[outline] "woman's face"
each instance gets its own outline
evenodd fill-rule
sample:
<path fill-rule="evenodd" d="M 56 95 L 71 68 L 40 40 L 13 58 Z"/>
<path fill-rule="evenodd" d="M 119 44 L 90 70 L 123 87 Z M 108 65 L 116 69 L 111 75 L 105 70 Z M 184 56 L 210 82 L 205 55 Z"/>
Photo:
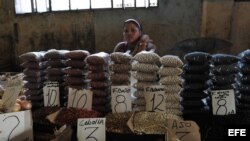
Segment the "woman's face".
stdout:
<path fill-rule="evenodd" d="M 140 37 L 141 33 L 141 32 L 137 26 L 133 23 L 126 23 L 124 26 L 123 34 L 124 38 L 124 40 L 128 42 L 128 43 L 132 43 L 136 41 L 138 41 L 136 40 Z"/>

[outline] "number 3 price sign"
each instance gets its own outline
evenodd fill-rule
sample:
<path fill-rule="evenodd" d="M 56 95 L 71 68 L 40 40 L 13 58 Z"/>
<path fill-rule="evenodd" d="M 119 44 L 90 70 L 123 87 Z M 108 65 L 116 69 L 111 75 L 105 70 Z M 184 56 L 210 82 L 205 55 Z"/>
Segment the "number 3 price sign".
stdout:
<path fill-rule="evenodd" d="M 217 90 L 215 91 L 211 91 L 212 99 L 212 103 L 213 115 L 223 115 L 236 114 L 235 97 L 234 90 Z"/>
<path fill-rule="evenodd" d="M 69 88 L 68 106 L 69 107 L 79 108 L 91 110 L 92 108 L 92 102 L 93 92 L 89 90 L 78 90 L 73 88 Z"/>
<path fill-rule="evenodd" d="M 60 106 L 59 93 L 59 83 L 57 82 L 45 82 L 45 86 L 43 87 L 44 101 L 44 106 Z"/>
<path fill-rule="evenodd" d="M 148 86 L 144 87 L 145 96 L 146 106 L 146 111 L 165 112 L 166 110 L 166 105 L 165 98 L 166 100 L 165 90 L 164 86 L 160 85 L 151 85 L 153 86 Z"/>
<path fill-rule="evenodd" d="M 106 130 L 106 118 L 82 118 L 78 119 L 77 131 L 77 135 L 78 141 L 105 141 L 106 139 L 105 128 Z"/>
<path fill-rule="evenodd" d="M 129 92 L 131 92 L 131 88 L 128 86 L 111 86 L 111 98 L 112 112 L 115 113 L 121 113 L 129 111 L 133 110 L 132 109 L 131 93 Z"/>
<path fill-rule="evenodd" d="M 16 112 L 4 114 L 0 114 L 0 141 L 33 141 L 33 122 L 31 116 L 31 111 L 29 110 L 25 110 L 27 111 Z"/>

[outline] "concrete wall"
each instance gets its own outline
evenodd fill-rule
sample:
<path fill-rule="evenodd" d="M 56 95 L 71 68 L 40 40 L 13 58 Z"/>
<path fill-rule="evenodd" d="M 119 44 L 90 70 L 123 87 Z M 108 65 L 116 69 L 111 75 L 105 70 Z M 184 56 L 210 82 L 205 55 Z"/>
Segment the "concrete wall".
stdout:
<path fill-rule="evenodd" d="M 231 34 L 231 38 L 230 38 L 233 43 L 233 48 L 231 48 L 231 52 L 235 54 L 237 54 L 242 51 L 248 49 L 250 49 L 250 15 L 249 17 L 250 11 L 250 2 L 236 2 L 233 11 L 233 20 Z"/>
<path fill-rule="evenodd" d="M 200 32 L 202 3 L 201 0 L 159 0 L 159 8 L 139 9 L 129 9 L 113 10 L 95 11 L 95 43 L 97 51 L 103 50 L 108 52 L 112 52 L 114 47 L 118 42 L 122 41 L 123 23 L 126 19 L 131 18 L 138 19 L 142 23 L 143 27 L 144 33 L 147 33 L 151 37 L 158 48 L 158 53 L 161 55 L 168 54 L 170 53 L 169 49 L 173 47 L 175 43 L 188 38 L 199 37 Z"/>

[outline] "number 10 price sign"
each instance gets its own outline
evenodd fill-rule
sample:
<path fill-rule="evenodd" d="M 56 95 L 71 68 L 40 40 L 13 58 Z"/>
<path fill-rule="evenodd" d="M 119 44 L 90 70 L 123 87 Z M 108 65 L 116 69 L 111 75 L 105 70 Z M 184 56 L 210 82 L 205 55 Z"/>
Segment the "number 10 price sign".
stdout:
<path fill-rule="evenodd" d="M 45 82 L 45 86 L 43 87 L 44 101 L 44 106 L 60 106 L 59 87 L 59 83 L 57 82 Z"/>
<path fill-rule="evenodd" d="M 69 88 L 68 106 L 69 107 L 71 107 L 78 108 L 91 110 L 92 108 L 92 104 L 93 92 L 89 90 L 80 90 L 72 88 Z"/>

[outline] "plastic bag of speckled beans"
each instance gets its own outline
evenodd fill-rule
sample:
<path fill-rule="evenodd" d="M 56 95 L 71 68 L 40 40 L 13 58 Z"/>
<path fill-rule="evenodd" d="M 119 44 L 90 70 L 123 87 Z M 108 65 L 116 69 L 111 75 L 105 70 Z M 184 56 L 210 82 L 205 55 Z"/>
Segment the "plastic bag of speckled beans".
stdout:
<path fill-rule="evenodd" d="M 209 53 L 201 52 L 191 52 L 193 53 L 189 53 L 184 56 L 184 61 L 185 59 L 188 63 L 189 64 L 197 64 L 197 65 L 206 63 L 207 62 L 211 59 L 211 55 Z"/>
<path fill-rule="evenodd" d="M 159 62 L 160 56 L 157 54 L 153 52 L 149 51 L 142 51 L 140 52 L 133 57 L 133 59 L 141 63 L 147 63 L 151 64 Z"/>
<path fill-rule="evenodd" d="M 119 64 L 129 64 L 131 62 L 132 58 L 132 56 L 130 54 L 121 52 L 115 52 L 110 54 L 111 61 L 112 61 Z"/>

